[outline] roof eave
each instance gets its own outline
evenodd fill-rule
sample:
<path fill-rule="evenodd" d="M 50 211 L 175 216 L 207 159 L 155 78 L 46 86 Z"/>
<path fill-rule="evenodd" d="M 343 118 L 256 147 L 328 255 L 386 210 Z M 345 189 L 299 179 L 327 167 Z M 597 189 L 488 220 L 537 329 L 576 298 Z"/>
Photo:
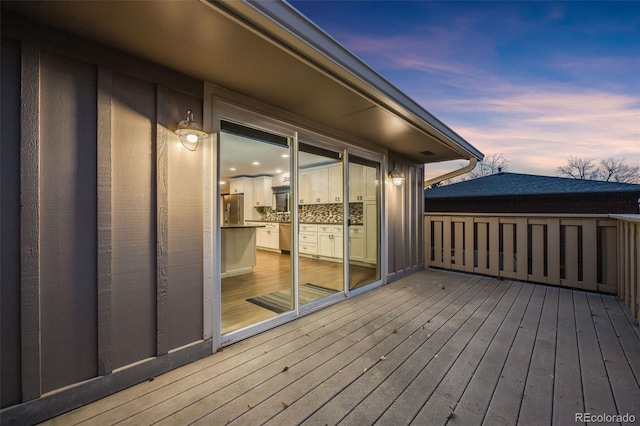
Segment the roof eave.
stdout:
<path fill-rule="evenodd" d="M 306 18 L 292 6 L 283 1 L 258 1 L 244 0 L 240 1 L 228 0 L 221 2 L 210 0 L 199 0 L 202 2 L 232 14 L 276 40 L 318 66 L 336 80 L 390 112 L 406 121 L 419 130 L 433 136 L 460 154 L 461 158 L 482 160 L 484 155 L 463 138 L 394 86 L 325 32 Z"/>

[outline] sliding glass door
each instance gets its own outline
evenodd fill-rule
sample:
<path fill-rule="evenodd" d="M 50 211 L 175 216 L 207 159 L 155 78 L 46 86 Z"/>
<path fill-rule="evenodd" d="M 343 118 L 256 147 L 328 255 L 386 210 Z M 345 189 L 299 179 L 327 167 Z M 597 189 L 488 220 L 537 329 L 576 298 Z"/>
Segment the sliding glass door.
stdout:
<path fill-rule="evenodd" d="M 380 194 L 381 170 L 380 163 L 350 154 L 348 163 L 349 177 L 348 181 L 349 187 L 349 228 L 348 232 L 349 244 L 349 290 L 354 290 L 375 282 L 381 279 L 380 257 L 381 259 L 380 228 L 381 219 L 380 210 Z"/>
<path fill-rule="evenodd" d="M 219 259 L 220 268 L 221 334 L 227 336 L 228 342 L 245 337 L 278 321 L 285 321 L 298 314 L 332 302 L 348 293 L 381 281 L 380 191 L 381 173 L 380 161 L 348 154 L 349 149 L 339 142 L 318 136 L 300 135 L 282 124 L 258 119 L 240 120 L 222 119 L 220 123 L 218 160 L 219 182 L 218 212 L 220 236 Z"/>
<path fill-rule="evenodd" d="M 295 309 L 289 241 L 291 233 L 288 194 L 290 190 L 290 158 L 292 154 L 292 138 L 283 136 L 230 121 L 221 121 L 219 154 L 220 186 L 220 222 L 221 310 L 222 334 L 232 332 L 258 323 Z"/>
<path fill-rule="evenodd" d="M 344 187 L 342 153 L 319 147 L 310 141 L 303 140 L 299 143 L 298 164 L 298 210 L 299 230 L 298 237 L 299 305 L 303 306 L 344 291 L 344 212 Z"/>

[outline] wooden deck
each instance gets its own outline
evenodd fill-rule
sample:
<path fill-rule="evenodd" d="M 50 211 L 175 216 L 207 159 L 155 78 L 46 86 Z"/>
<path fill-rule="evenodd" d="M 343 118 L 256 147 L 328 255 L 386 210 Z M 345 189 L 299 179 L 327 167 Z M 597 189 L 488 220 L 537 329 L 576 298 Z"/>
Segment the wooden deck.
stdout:
<path fill-rule="evenodd" d="M 575 413 L 608 414 L 632 414 L 640 421 L 640 331 L 616 297 L 513 281 L 433 270 L 420 272 L 390 285 L 376 289 L 231 346 L 218 353 L 51 420 L 49 424 L 197 424 L 348 425 L 458 424 L 462 425 L 575 424 Z"/>

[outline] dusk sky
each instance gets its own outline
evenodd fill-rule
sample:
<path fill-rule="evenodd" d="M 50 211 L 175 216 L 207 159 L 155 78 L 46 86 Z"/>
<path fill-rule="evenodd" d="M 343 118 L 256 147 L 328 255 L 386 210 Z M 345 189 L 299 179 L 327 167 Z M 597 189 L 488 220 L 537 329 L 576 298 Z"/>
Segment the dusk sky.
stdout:
<path fill-rule="evenodd" d="M 389 81 L 450 127 L 486 155 L 502 152 L 508 161 L 507 171 L 555 176 L 558 166 L 565 165 L 569 156 L 590 157 L 597 161 L 612 156 L 625 158 L 628 165 L 640 165 L 640 2 L 547 2 L 372 1 L 290 1 L 292 5 Z M 427 167 L 427 178 L 458 167 L 463 161 Z"/>

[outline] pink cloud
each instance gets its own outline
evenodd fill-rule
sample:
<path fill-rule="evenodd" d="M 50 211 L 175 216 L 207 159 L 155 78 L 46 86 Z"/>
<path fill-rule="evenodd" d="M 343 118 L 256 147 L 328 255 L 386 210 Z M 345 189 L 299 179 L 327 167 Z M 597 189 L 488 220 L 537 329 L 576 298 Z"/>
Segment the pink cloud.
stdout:
<path fill-rule="evenodd" d="M 446 101 L 439 105 L 450 117 L 446 122 L 460 135 L 486 154 L 501 152 L 510 160 L 509 170 L 517 172 L 555 175 L 557 166 L 564 165 L 569 156 L 589 157 L 598 160 L 612 156 L 624 157 L 629 165 L 640 165 L 640 104 L 635 97 L 595 91 L 583 92 L 578 89 L 558 87 L 554 90 L 550 88 L 516 90 L 498 97 L 471 98 L 466 100 Z M 481 111 L 490 118 L 482 124 L 470 125 L 465 117 Z M 436 166 L 431 168 L 430 175 L 439 171 Z M 438 104 L 437 100 L 430 99 L 431 104 Z M 453 167 L 447 164 L 449 170 Z"/>

